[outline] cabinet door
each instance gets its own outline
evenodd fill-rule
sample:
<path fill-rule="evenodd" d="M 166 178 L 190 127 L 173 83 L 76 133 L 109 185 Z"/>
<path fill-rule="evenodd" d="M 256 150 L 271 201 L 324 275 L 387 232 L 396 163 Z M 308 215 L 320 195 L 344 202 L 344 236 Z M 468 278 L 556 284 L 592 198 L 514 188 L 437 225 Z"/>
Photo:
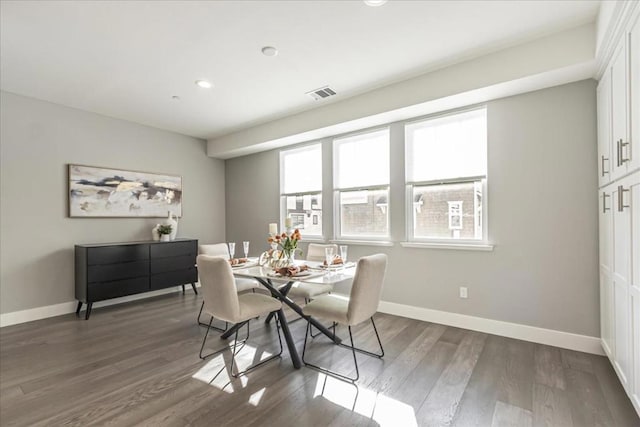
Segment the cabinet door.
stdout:
<path fill-rule="evenodd" d="M 629 189 L 629 198 L 628 202 L 631 221 L 631 274 L 630 293 L 631 319 L 632 323 L 631 332 L 633 359 L 633 370 L 634 380 L 632 386 L 632 399 L 640 413 L 640 171 L 630 176 L 628 179 L 623 180 L 623 185 L 628 183 Z"/>
<path fill-rule="evenodd" d="M 629 71 L 629 80 L 630 112 L 629 116 L 630 120 L 630 128 L 629 145 L 625 147 L 624 154 L 628 160 L 627 166 L 629 171 L 637 170 L 640 166 L 640 13 L 637 13 L 635 19 L 630 28 L 628 43 L 629 59 L 630 64 Z"/>
<path fill-rule="evenodd" d="M 632 384 L 630 384 L 631 397 L 637 409 L 640 408 L 640 289 L 635 287 L 630 287 L 630 294 L 631 320 L 632 321 L 631 330 L 631 337 L 632 341 L 631 345 L 633 356 L 633 379 Z"/>
<path fill-rule="evenodd" d="M 616 49 L 611 64 L 611 88 L 612 92 L 611 103 L 611 122 L 613 146 L 612 147 L 611 178 L 615 179 L 625 174 L 627 170 L 627 162 L 625 162 L 625 150 L 629 146 L 623 147 L 622 144 L 628 143 L 627 126 L 627 105 L 628 100 L 627 95 L 627 70 L 626 39 L 623 38 Z"/>
<path fill-rule="evenodd" d="M 598 84 L 597 91 L 597 98 L 598 158 L 599 186 L 603 186 L 610 181 L 611 159 L 611 71 L 609 67 Z"/>
<path fill-rule="evenodd" d="M 601 335 L 602 345 L 606 353 L 612 361 L 615 360 L 615 346 L 614 323 L 614 307 L 613 300 L 614 296 L 613 285 L 610 274 L 602 269 L 600 271 L 600 287 Z"/>
<path fill-rule="evenodd" d="M 622 182 L 618 185 L 614 185 L 612 192 L 614 202 L 613 211 L 613 272 L 612 276 L 614 292 L 614 323 L 615 345 L 615 361 L 623 384 L 627 389 L 631 376 L 632 369 L 631 348 L 631 333 L 630 300 L 629 290 L 630 286 L 631 219 L 630 208 L 626 207 L 630 198 L 628 189 Z"/>
<path fill-rule="evenodd" d="M 600 253 L 599 257 L 600 267 L 600 300 L 601 332 L 602 344 L 605 351 L 610 358 L 614 360 L 615 351 L 614 318 L 614 297 L 612 276 L 613 244 L 613 231 L 612 190 L 613 186 L 609 186 L 600 191 L 599 202 L 599 245 Z"/>

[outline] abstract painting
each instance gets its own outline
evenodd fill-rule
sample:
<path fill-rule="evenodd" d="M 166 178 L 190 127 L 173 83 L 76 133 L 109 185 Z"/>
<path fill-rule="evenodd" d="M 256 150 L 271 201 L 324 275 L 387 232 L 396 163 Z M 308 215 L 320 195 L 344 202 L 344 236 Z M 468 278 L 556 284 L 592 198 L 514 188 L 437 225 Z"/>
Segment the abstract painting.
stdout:
<path fill-rule="evenodd" d="M 88 166 L 69 164 L 69 217 L 166 217 L 169 211 L 178 217 L 182 217 L 182 177 L 177 176 Z"/>

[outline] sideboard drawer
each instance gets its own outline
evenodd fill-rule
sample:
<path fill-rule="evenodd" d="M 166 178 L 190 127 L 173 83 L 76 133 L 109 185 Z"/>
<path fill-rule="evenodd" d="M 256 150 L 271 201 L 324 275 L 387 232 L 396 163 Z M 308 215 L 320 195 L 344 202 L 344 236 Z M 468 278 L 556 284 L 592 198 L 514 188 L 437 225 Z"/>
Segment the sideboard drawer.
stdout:
<path fill-rule="evenodd" d="M 87 273 L 87 280 L 89 283 L 96 282 L 106 282 L 116 280 L 148 276 L 149 272 L 149 260 L 144 261 L 124 262 L 125 263 L 98 265 L 89 265 Z"/>
<path fill-rule="evenodd" d="M 187 270 L 175 271 L 151 275 L 150 282 L 150 289 L 155 290 L 188 283 L 193 283 L 197 281 L 197 268 L 192 268 Z"/>
<path fill-rule="evenodd" d="M 172 242 L 167 242 L 152 244 L 150 248 L 151 257 L 154 258 L 170 257 L 192 255 L 197 255 L 197 241 L 174 241 Z"/>
<path fill-rule="evenodd" d="M 149 291 L 149 276 L 132 279 L 92 283 L 88 284 L 88 301 L 98 301 L 135 294 Z"/>
<path fill-rule="evenodd" d="M 154 259 L 151 260 L 151 274 L 163 273 L 166 272 L 184 270 L 190 269 L 195 267 L 195 257 L 192 255 L 187 255 L 185 256 L 174 257 L 170 258 Z"/>
<path fill-rule="evenodd" d="M 87 249 L 87 265 L 108 264 L 149 259 L 149 245 L 145 244 L 139 245 L 127 245 L 115 246 L 93 247 Z"/>

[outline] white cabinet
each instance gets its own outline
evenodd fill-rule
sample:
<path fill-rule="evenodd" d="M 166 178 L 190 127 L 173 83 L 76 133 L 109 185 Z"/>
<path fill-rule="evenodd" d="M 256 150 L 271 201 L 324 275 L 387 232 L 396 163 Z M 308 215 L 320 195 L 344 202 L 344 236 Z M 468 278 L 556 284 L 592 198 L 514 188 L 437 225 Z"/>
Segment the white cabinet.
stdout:
<path fill-rule="evenodd" d="M 640 171 L 637 171 L 599 189 L 600 286 L 601 330 L 602 345 L 613 364 L 621 382 L 640 411 Z"/>
<path fill-rule="evenodd" d="M 632 9 L 616 47 L 598 85 L 597 98 L 599 202 L 600 288 L 601 333 L 602 346 L 610 359 L 622 384 L 640 415 L 640 6 L 630 3 Z"/>
<path fill-rule="evenodd" d="M 597 86 L 597 116 L 598 138 L 598 167 L 599 185 L 602 186 L 606 184 L 610 181 L 611 177 L 610 173 L 611 169 L 611 82 L 611 71 L 608 67 Z"/>

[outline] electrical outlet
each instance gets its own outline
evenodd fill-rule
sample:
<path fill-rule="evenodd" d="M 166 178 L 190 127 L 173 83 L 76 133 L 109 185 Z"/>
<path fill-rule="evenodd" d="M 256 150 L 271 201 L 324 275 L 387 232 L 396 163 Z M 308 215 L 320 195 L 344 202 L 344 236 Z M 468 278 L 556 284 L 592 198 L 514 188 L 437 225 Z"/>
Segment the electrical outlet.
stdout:
<path fill-rule="evenodd" d="M 459 289 L 459 297 L 464 299 L 468 298 L 468 291 L 467 287 L 465 287 L 461 286 Z"/>

